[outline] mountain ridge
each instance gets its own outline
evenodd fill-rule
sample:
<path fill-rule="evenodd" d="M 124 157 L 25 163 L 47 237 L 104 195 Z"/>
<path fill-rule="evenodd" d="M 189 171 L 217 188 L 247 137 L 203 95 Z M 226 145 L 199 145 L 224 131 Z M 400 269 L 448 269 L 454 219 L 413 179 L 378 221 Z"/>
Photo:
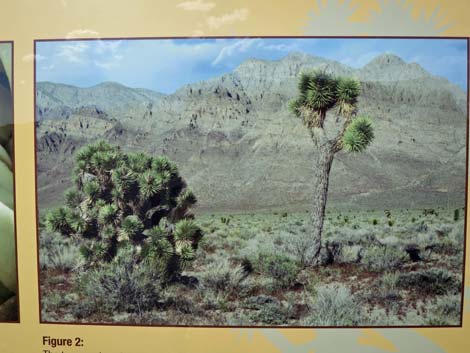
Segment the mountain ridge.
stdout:
<path fill-rule="evenodd" d="M 48 95 L 38 86 L 38 183 L 40 199 L 48 206 L 57 203 L 70 180 L 63 167 L 71 165 L 74 153 L 80 146 L 100 138 L 119 144 L 129 150 L 143 150 L 153 154 L 165 154 L 177 162 L 184 176 L 199 198 L 201 209 L 246 209 L 275 208 L 284 205 L 297 209 L 306 208 L 311 198 L 309 180 L 314 165 L 308 164 L 315 152 L 306 129 L 287 111 L 287 102 L 296 95 L 298 73 L 307 69 L 324 69 L 338 75 L 356 73 L 362 87 L 362 94 L 359 101 L 359 114 L 373 117 L 377 139 L 368 151 L 361 155 L 338 154 L 333 165 L 330 198 L 332 202 L 369 207 L 412 207 L 446 203 L 459 204 L 463 202 L 465 183 L 465 153 L 466 95 L 456 86 L 433 76 L 420 67 L 386 54 L 378 58 L 372 66 L 356 69 L 322 58 L 293 54 L 276 61 L 246 61 L 231 72 L 203 81 L 187 84 L 170 94 L 162 96 L 123 87 L 120 92 L 91 97 L 82 92 L 77 106 L 70 106 L 70 100 Z M 58 190 L 51 193 L 51 183 Z"/>

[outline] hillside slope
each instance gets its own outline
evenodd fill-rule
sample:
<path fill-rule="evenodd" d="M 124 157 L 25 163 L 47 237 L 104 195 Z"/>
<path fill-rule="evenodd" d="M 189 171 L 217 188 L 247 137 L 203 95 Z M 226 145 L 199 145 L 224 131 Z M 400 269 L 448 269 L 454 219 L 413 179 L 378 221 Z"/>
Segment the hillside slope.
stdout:
<path fill-rule="evenodd" d="M 297 74 L 306 68 L 318 68 L 337 74 L 358 77 L 362 86 L 359 113 L 373 118 L 376 138 L 367 152 L 359 155 L 338 154 L 333 164 L 330 197 L 331 203 L 343 207 L 391 208 L 432 207 L 439 205 L 463 205 L 465 185 L 466 131 L 466 93 L 446 80 L 431 75 L 418 65 L 389 54 L 379 56 L 361 69 L 354 69 L 333 61 L 300 53 L 291 53 L 279 61 L 247 60 L 229 74 L 184 86 L 169 96 L 142 89 L 133 89 L 114 83 L 106 83 L 90 88 L 82 88 L 50 83 L 37 83 L 37 144 L 39 201 L 42 208 L 56 204 L 67 186 L 74 154 L 79 147 L 96 139 L 103 138 L 128 150 L 144 150 L 154 154 L 165 154 L 178 163 L 180 169 L 199 199 L 199 208 L 214 210 L 235 210 L 277 208 L 290 209 L 305 209 L 313 196 L 309 191 L 313 165 L 314 148 L 306 130 L 299 121 L 288 112 L 287 102 L 296 95 Z"/>

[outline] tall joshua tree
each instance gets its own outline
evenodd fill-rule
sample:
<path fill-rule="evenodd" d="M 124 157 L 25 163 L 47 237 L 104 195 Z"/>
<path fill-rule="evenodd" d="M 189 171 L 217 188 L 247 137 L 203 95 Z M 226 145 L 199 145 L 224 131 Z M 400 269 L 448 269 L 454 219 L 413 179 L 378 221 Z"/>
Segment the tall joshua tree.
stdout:
<path fill-rule="evenodd" d="M 327 199 L 330 172 L 335 154 L 342 150 L 347 152 L 356 153 L 364 151 L 374 138 L 372 123 L 367 117 L 357 117 L 357 104 L 360 91 L 360 83 L 352 78 L 335 77 L 325 72 L 301 72 L 298 84 L 298 96 L 290 102 L 289 108 L 303 123 L 308 130 L 316 149 L 314 164 L 313 187 L 313 205 L 311 213 L 313 250 L 314 254 L 314 262 L 318 263 L 321 246 L 321 242 Z"/>

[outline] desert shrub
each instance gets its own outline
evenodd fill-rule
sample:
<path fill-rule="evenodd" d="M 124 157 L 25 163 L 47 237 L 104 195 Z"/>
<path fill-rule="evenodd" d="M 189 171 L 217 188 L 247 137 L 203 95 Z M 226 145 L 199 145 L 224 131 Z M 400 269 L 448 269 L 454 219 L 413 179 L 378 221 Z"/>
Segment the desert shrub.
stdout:
<path fill-rule="evenodd" d="M 436 227 L 435 231 L 438 236 L 441 237 L 447 237 L 454 227 L 454 224 L 440 224 L 439 227 Z"/>
<path fill-rule="evenodd" d="M 405 273 L 400 274 L 397 281 L 397 285 L 401 288 L 415 291 L 423 295 L 432 295 L 455 294 L 460 292 L 461 288 L 461 281 L 448 270 L 432 268 Z"/>
<path fill-rule="evenodd" d="M 70 241 L 71 240 L 63 237 L 58 237 L 56 233 L 52 232 L 49 232 L 45 230 L 42 230 L 39 235 L 39 243 L 41 250 L 41 252 L 46 252 L 58 246 L 64 245 L 69 243 Z"/>
<path fill-rule="evenodd" d="M 41 270 L 56 269 L 66 272 L 80 268 L 83 264 L 83 260 L 80 254 L 79 248 L 79 244 L 75 239 L 60 237 L 55 233 L 49 232 L 42 230 L 39 236 L 40 251 L 39 262 Z"/>
<path fill-rule="evenodd" d="M 459 221 L 460 217 L 460 211 L 459 209 L 455 209 L 454 211 L 454 215 L 453 218 L 455 222 Z"/>
<path fill-rule="evenodd" d="M 437 298 L 435 302 L 428 310 L 426 322 L 429 325 L 435 326 L 442 325 L 457 325 L 460 323 L 461 305 L 461 295 L 445 295 Z"/>
<path fill-rule="evenodd" d="M 360 305 L 355 300 L 349 289 L 343 285 L 338 283 L 333 283 L 316 287 L 316 295 L 313 302 L 309 316 L 305 318 L 303 324 L 310 326 L 355 326 L 359 324 L 361 317 Z"/>
<path fill-rule="evenodd" d="M 194 291 L 188 291 L 188 287 L 184 285 L 180 284 L 172 284 L 162 289 L 161 294 L 161 300 L 164 304 L 166 310 L 170 310 L 175 311 L 182 314 L 189 314 L 197 316 L 201 316 L 204 314 L 203 309 L 200 305 L 200 292 Z"/>
<path fill-rule="evenodd" d="M 326 231 L 325 235 L 325 239 L 331 242 L 339 243 L 343 245 L 350 245 L 348 246 L 357 245 L 361 245 L 365 247 L 369 247 L 371 243 L 375 242 L 377 238 L 376 234 L 378 228 L 371 225 L 364 225 L 359 229 L 355 230 L 347 229 L 339 227 L 329 227 Z"/>
<path fill-rule="evenodd" d="M 422 314 L 418 313 L 418 310 L 408 307 L 405 313 L 399 313 L 395 310 L 391 310 L 377 307 L 375 307 L 371 310 L 362 309 L 362 317 L 360 325 L 365 326 L 396 326 L 413 325 L 420 326 L 427 324 L 424 322 Z"/>
<path fill-rule="evenodd" d="M 398 269 L 406 260 L 407 256 L 406 252 L 395 246 L 373 246 L 366 249 L 362 258 L 361 262 L 365 265 L 368 270 L 381 272 L 379 271 Z"/>
<path fill-rule="evenodd" d="M 247 276 L 247 274 L 241 265 L 233 265 L 227 260 L 220 263 L 213 262 L 201 273 L 200 278 L 201 285 L 205 288 L 209 289 L 217 293 L 224 293 L 228 295 L 240 295 L 244 288 L 243 283 Z"/>
<path fill-rule="evenodd" d="M 83 273 L 78 282 L 78 291 L 83 297 L 82 301 L 89 311 L 95 313 L 102 313 L 113 314 L 117 312 L 130 312 L 141 313 L 153 309 L 156 305 L 160 296 L 162 280 L 155 271 L 148 267 L 143 265 L 137 266 L 135 262 L 130 259 L 125 259 L 119 258 L 110 263 L 105 263 L 101 267 L 92 269 Z M 79 307 L 82 304 L 77 303 Z"/>
<path fill-rule="evenodd" d="M 253 320 L 258 323 L 269 325 L 284 325 L 288 323 L 289 318 L 290 314 L 288 308 L 277 302 L 272 303 L 268 303 L 260 307 L 262 308 L 252 316 Z"/>
<path fill-rule="evenodd" d="M 68 243 L 66 244 L 58 244 L 51 248 L 46 251 L 41 251 L 40 256 L 40 267 L 42 270 L 51 269 L 58 269 L 62 271 L 67 272 L 79 268 L 83 264 L 83 260 L 80 255 L 80 250 L 79 246 L 72 243 Z"/>
<path fill-rule="evenodd" d="M 42 314 L 46 314 L 47 321 L 61 321 L 59 322 L 75 321 L 75 317 L 65 317 L 65 315 L 61 315 L 53 314 L 51 313 L 62 313 L 66 310 L 75 306 L 78 302 L 77 296 L 72 293 L 65 295 L 62 293 L 57 292 L 53 292 L 48 295 L 41 297 L 41 306 Z"/>
<path fill-rule="evenodd" d="M 359 245 L 353 245 L 351 246 L 343 246 L 337 260 L 338 263 L 353 263 L 358 262 L 363 251 L 363 247 Z"/>
<path fill-rule="evenodd" d="M 422 233 L 418 233 L 412 240 L 416 242 L 420 247 L 425 248 L 426 246 L 430 246 L 436 244 L 438 241 L 437 236 L 435 232 L 427 231 L 429 232 Z"/>
<path fill-rule="evenodd" d="M 456 223 L 453 228 L 449 234 L 449 238 L 454 245 L 458 249 L 463 249 L 464 243 L 464 234 L 465 236 L 464 227 L 464 223 L 465 222 L 461 221 L 457 223 Z"/>
<path fill-rule="evenodd" d="M 418 232 L 424 232 L 428 231 L 429 228 L 427 224 L 423 221 L 422 221 L 416 225 L 415 230 Z"/>
<path fill-rule="evenodd" d="M 281 288 L 288 288 L 294 284 L 296 280 L 297 274 L 299 273 L 300 269 L 296 262 L 290 258 L 282 255 L 272 254 L 266 254 L 260 253 L 255 266 L 259 271 L 267 276 L 271 277 L 277 284 Z"/>
<path fill-rule="evenodd" d="M 378 307 L 375 307 L 370 310 L 363 309 L 361 314 L 362 319 L 360 323 L 361 326 L 394 326 L 403 325 L 407 324 L 410 325 L 408 322 L 404 323 L 392 312 L 386 309 Z"/>
<path fill-rule="evenodd" d="M 399 294 L 399 288 L 397 283 L 399 276 L 399 272 L 385 272 L 374 284 L 371 291 L 370 295 L 374 297 L 378 297 L 385 300 L 385 303 L 388 304 L 394 301 L 398 298 Z"/>
<path fill-rule="evenodd" d="M 193 220 L 194 216 L 188 211 L 196 202 L 195 196 L 187 187 L 176 166 L 165 157 L 154 157 L 141 153 L 123 153 L 119 147 L 100 141 L 82 148 L 76 155 L 75 168 L 73 172 L 74 188 L 66 192 L 65 199 L 66 205 L 53 210 L 46 215 L 45 223 L 49 232 L 57 232 L 65 236 L 71 236 L 87 239 L 82 248 L 82 253 L 88 265 L 92 266 L 111 261 L 123 247 L 131 246 L 142 250 L 133 254 L 141 260 L 154 263 L 154 268 L 163 271 L 169 280 L 177 278 L 183 268 L 194 259 L 194 254 L 203 233 Z"/>
<path fill-rule="evenodd" d="M 287 246 L 289 253 L 293 254 L 298 261 L 301 267 L 305 268 L 311 265 L 315 260 L 315 253 L 313 244 L 313 240 L 310 234 L 301 232 L 290 237 L 290 241 L 287 242 Z"/>

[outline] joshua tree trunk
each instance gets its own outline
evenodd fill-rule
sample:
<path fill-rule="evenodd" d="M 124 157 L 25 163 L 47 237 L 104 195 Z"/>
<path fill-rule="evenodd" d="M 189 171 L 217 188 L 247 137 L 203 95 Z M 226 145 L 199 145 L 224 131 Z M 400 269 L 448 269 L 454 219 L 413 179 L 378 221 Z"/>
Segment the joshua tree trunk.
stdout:
<path fill-rule="evenodd" d="M 318 150 L 314 166 L 314 174 L 313 183 L 314 187 L 313 192 L 313 200 L 311 216 L 312 228 L 312 236 L 314 255 L 314 264 L 318 264 L 321 247 L 321 240 L 326 208 L 329 182 L 329 176 L 334 156 L 334 149 L 330 146 L 321 146 Z"/>

